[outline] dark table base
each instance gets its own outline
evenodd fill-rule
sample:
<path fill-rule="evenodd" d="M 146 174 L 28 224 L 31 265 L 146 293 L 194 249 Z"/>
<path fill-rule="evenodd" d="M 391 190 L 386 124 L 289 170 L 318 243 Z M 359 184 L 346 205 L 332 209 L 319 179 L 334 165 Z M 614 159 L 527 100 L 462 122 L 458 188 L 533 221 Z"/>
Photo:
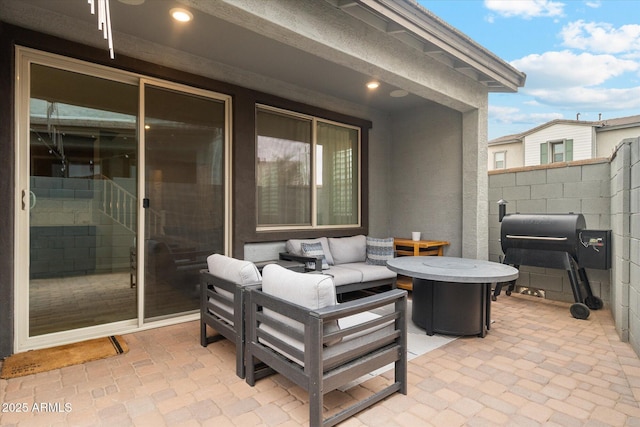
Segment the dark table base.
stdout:
<path fill-rule="evenodd" d="M 412 321 L 418 326 L 426 329 L 427 336 L 436 333 L 452 335 L 477 335 L 484 338 L 490 327 L 491 284 L 445 282 L 413 278 L 413 298 Z"/>

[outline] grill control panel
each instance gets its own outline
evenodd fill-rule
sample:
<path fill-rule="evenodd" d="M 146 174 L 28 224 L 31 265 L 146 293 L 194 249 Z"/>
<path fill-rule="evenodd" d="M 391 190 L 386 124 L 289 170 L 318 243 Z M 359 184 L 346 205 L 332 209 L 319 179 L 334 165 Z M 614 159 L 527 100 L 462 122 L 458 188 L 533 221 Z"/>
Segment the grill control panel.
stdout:
<path fill-rule="evenodd" d="M 584 229 L 579 232 L 578 239 L 579 237 L 577 255 L 580 267 L 604 270 L 611 269 L 611 230 L 590 230 Z"/>

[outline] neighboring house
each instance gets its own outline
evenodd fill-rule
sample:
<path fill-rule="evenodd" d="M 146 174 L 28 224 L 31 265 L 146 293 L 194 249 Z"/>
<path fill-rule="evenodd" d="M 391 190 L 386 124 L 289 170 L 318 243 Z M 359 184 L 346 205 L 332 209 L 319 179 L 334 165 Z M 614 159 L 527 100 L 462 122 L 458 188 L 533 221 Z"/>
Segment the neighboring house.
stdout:
<path fill-rule="evenodd" d="M 216 252 L 243 259 L 247 245 L 278 243 L 290 238 L 367 234 L 380 237 L 408 235 L 421 230 L 423 237 L 451 241 L 446 254 L 484 259 L 488 258 L 487 155 L 488 93 L 516 91 L 525 84 L 523 74 L 411 0 L 328 0 L 110 1 L 115 58 L 111 59 L 103 36 L 86 0 L 0 0 L 0 146 L 0 203 L 3 207 L 0 229 L 0 357 L 25 350 L 196 319 L 198 306 L 197 273 L 207 255 Z M 191 23 L 172 22 L 168 11 L 179 4 L 193 16 Z M 68 316 L 67 300 L 76 296 L 74 316 Z M 365 87 L 374 80 L 378 88 Z"/>
<path fill-rule="evenodd" d="M 560 119 L 554 120 L 519 134 L 505 136 L 489 141 L 488 146 L 488 170 L 504 169 L 561 162 L 565 162 L 608 157 L 614 152 L 616 147 L 623 139 L 637 137 L 640 133 L 640 115 L 605 120 L 593 121 L 566 120 Z"/>

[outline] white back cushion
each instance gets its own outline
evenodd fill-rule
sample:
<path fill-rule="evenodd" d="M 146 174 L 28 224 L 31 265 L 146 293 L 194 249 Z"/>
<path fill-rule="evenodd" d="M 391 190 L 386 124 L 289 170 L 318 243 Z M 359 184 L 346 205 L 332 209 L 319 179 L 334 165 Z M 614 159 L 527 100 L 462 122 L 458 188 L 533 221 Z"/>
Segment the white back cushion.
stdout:
<path fill-rule="evenodd" d="M 212 254 L 207 259 L 208 269 L 211 274 L 226 280 L 241 285 L 254 284 L 261 282 L 261 275 L 254 263 L 250 261 L 241 260 L 229 257 L 219 254 Z M 214 286 L 215 291 L 230 298 L 234 298 L 232 294 L 218 287 Z"/>
<path fill-rule="evenodd" d="M 335 238 L 329 238 L 328 240 L 331 253 L 332 253 L 333 259 L 335 265 L 357 262 L 365 262 L 366 258 L 366 236 L 362 235 L 356 235 L 358 236 Z"/>
<path fill-rule="evenodd" d="M 302 256 L 303 254 L 301 244 L 304 243 L 321 243 L 323 250 L 325 256 L 328 264 L 333 265 L 334 261 L 331 253 L 328 241 L 326 237 L 322 237 L 315 239 L 291 239 L 287 241 L 285 247 L 287 251 L 292 254 Z"/>
<path fill-rule="evenodd" d="M 310 309 L 317 309 L 337 304 L 335 285 L 331 276 L 312 273 L 300 273 L 292 271 L 275 264 L 270 264 L 263 268 L 262 292 L 285 300 L 297 305 Z M 303 325 L 299 322 L 265 308 L 264 314 L 290 326 L 304 332 Z M 339 328 L 337 320 L 324 323 L 324 333 L 336 332 Z M 287 342 L 300 348 L 303 347 L 303 342 L 293 343 L 288 338 Z"/>

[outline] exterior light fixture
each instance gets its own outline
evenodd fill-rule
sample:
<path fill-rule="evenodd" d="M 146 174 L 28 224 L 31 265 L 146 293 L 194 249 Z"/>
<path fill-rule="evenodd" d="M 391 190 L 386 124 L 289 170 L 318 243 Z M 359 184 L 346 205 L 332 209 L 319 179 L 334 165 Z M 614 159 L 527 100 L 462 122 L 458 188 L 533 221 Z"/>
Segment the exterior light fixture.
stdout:
<path fill-rule="evenodd" d="M 380 83 L 376 81 L 371 81 L 366 84 L 367 88 L 372 89 L 377 89 L 380 85 Z"/>
<path fill-rule="evenodd" d="M 178 8 L 174 8 L 170 10 L 170 14 L 174 20 L 181 22 L 188 22 L 192 20 L 193 20 L 193 14 L 187 10 L 186 9 Z"/>
<path fill-rule="evenodd" d="M 97 0 L 97 5 L 95 0 L 88 0 L 88 4 L 90 5 L 91 14 L 95 16 L 97 12 L 98 22 L 98 29 L 102 31 L 104 39 L 108 41 L 108 46 L 111 59 L 114 59 L 114 51 L 112 37 L 111 21 L 109 0 Z"/>

